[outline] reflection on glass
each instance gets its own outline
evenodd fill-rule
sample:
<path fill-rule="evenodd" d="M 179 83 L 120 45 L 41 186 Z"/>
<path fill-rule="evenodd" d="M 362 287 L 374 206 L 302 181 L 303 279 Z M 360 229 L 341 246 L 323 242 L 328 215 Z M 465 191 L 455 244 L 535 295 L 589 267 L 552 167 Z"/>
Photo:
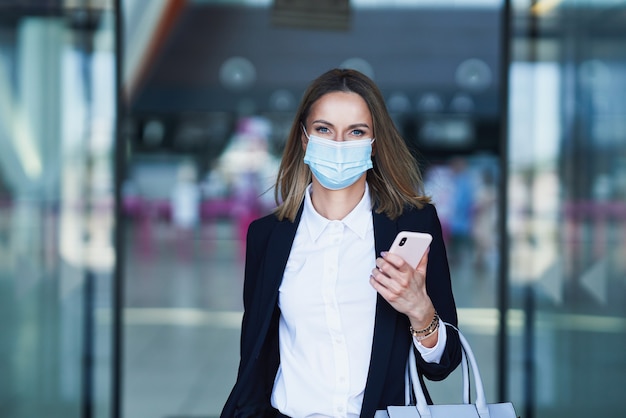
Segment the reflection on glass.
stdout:
<path fill-rule="evenodd" d="M 583 417 L 590 415 L 618 416 L 622 408 L 622 394 L 617 388 L 626 385 L 626 365 L 621 347 L 626 344 L 625 275 L 626 233 L 626 196 L 623 191 L 624 143 L 626 101 L 621 91 L 626 85 L 623 69 L 626 57 L 617 40 L 622 38 L 623 19 L 616 20 L 615 25 L 593 17 L 598 13 L 624 11 L 625 3 L 586 2 L 540 11 L 536 17 L 537 34 L 522 40 L 511 69 L 509 182 L 510 294 L 515 320 L 510 321 L 510 391 L 516 403 L 524 406 L 521 416 L 550 417 L 558 416 Z M 542 29 L 551 23 L 572 31 L 555 39 Z M 525 12 L 521 9 L 516 11 L 521 18 Z"/>
<path fill-rule="evenodd" d="M 108 2 L 100 2 L 101 9 L 82 10 L 81 16 L 94 18 L 89 29 L 78 31 L 73 20 L 79 14 L 67 13 L 60 7 L 43 16 L 28 5 L 10 11 L 13 15 L 0 23 L 0 204 L 0 329 L 0 368 L 3 378 L 0 400 L 1 415 L 17 418 L 39 416 L 66 418 L 84 416 L 87 404 L 92 416 L 110 416 L 111 333 L 109 316 L 112 301 L 108 289 L 115 260 L 111 239 L 114 224 L 112 159 L 114 123 L 114 29 Z"/>

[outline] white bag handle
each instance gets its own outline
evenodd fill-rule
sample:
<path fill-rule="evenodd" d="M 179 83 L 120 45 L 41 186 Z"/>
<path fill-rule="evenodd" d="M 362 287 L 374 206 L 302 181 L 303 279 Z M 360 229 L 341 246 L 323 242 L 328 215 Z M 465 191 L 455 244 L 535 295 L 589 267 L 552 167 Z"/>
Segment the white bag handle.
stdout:
<path fill-rule="evenodd" d="M 476 397 L 475 406 L 480 417 L 485 418 L 490 417 L 482 381 L 477 363 L 470 345 L 461 332 L 457 328 L 450 324 L 443 322 L 443 324 L 450 326 L 458 332 L 462 347 L 463 387 L 463 403 L 470 404 L 469 385 L 469 373 L 467 365 L 468 360 L 471 367 L 475 382 L 476 390 Z M 409 378 L 412 383 L 413 391 L 416 399 L 417 409 L 421 417 L 431 417 L 430 411 L 422 388 L 418 376 L 413 343 L 409 350 L 409 358 L 407 362 L 407 373 L 405 375 L 405 396 L 408 396 Z"/>

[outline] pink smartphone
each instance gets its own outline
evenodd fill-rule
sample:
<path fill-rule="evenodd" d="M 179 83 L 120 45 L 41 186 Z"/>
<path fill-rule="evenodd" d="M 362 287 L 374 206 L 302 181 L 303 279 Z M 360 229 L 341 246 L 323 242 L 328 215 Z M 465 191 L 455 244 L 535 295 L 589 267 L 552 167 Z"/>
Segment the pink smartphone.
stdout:
<path fill-rule="evenodd" d="M 432 241 L 432 237 L 430 234 L 426 233 L 407 231 L 400 231 L 397 235 L 389 251 L 389 252 L 400 255 L 410 265 L 415 269 Z"/>

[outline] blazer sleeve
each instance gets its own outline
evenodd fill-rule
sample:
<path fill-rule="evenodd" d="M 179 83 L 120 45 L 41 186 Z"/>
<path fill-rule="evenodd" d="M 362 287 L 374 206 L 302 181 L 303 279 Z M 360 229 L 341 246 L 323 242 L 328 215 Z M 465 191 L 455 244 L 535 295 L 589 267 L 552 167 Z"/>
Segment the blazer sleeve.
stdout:
<path fill-rule="evenodd" d="M 243 289 L 243 313 L 242 328 L 240 346 L 240 354 L 242 359 L 250 357 L 247 351 L 251 349 L 253 345 L 252 341 L 248 341 L 251 337 L 249 329 L 251 329 L 250 322 L 255 319 L 251 312 L 254 300 L 258 291 L 259 282 L 258 277 L 258 273 L 262 268 L 264 251 L 262 250 L 266 245 L 269 233 L 263 227 L 263 222 L 258 220 L 252 222 L 248 230 L 246 238 L 246 246 Z"/>
<path fill-rule="evenodd" d="M 444 240 L 440 221 L 435 206 L 429 204 L 418 210 L 419 226 L 415 229 L 430 233 L 433 237 L 428 257 L 428 264 L 426 278 L 426 288 L 436 310 L 442 320 L 455 326 L 459 325 L 455 301 L 452 289 L 450 272 Z M 428 363 L 417 353 L 418 369 L 427 379 L 437 381 L 445 379 L 461 362 L 461 346 L 458 334 L 452 327 L 446 327 L 447 339 L 445 348 L 439 363 Z"/>
<path fill-rule="evenodd" d="M 271 219 L 267 218 L 254 221 L 249 227 L 246 239 L 246 249 L 244 275 L 243 298 L 244 310 L 241 329 L 240 344 L 240 359 L 236 382 L 228 398 L 220 415 L 221 418 L 244 417 L 258 417 L 273 416 L 274 412 L 269 404 L 265 382 L 268 374 L 268 368 L 272 365 L 267 361 L 256 361 L 253 357 L 253 351 L 260 326 L 259 320 L 262 316 L 258 310 L 258 296 L 262 286 L 260 273 L 265 262 L 265 254 L 272 224 Z M 268 351 L 272 348 L 267 345 L 263 347 Z"/>

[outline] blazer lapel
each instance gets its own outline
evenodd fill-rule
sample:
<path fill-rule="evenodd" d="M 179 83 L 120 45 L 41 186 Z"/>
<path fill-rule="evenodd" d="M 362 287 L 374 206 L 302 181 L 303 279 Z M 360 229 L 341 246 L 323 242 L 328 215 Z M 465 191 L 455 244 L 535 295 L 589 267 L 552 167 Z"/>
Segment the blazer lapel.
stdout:
<path fill-rule="evenodd" d="M 263 277 L 268 281 L 262 288 L 263 289 L 261 299 L 266 304 L 274 304 L 278 295 L 278 291 L 291 250 L 302 212 L 302 207 L 293 223 L 287 220 L 278 223 L 272 232 L 266 250 L 266 260 Z M 269 308 L 263 312 L 274 310 Z"/>
<path fill-rule="evenodd" d="M 362 408 L 361 416 L 372 416 L 383 390 L 386 371 L 384 365 L 389 364 L 396 320 L 398 312 L 378 294 L 377 301 L 372 351 Z M 373 219 L 376 253 L 377 257 L 382 251 L 387 251 L 391 245 L 397 233 L 397 224 L 384 214 L 378 214 L 373 210 Z"/>
<path fill-rule="evenodd" d="M 295 236 L 302 214 L 303 206 L 302 204 L 293 223 L 286 219 L 277 223 L 272 232 L 267 245 L 262 277 L 265 282 L 261 288 L 260 299 L 261 303 L 259 311 L 264 317 L 262 328 L 264 330 L 261 334 L 256 348 L 260 350 L 260 348 L 265 338 L 265 332 L 268 328 L 274 311 L 277 305 L 278 289 L 282 281 L 284 272 Z"/>
<path fill-rule="evenodd" d="M 256 360 L 265 341 L 274 313 L 277 308 L 278 291 L 293 242 L 302 213 L 302 205 L 293 223 L 288 220 L 277 221 L 271 231 L 265 251 L 262 273 L 258 279 L 262 281 L 257 291 L 258 301 L 250 311 L 258 318 L 255 322 L 258 328 L 257 337 L 251 352 L 251 358 Z M 253 366 L 254 361 L 249 361 L 246 370 Z"/>

